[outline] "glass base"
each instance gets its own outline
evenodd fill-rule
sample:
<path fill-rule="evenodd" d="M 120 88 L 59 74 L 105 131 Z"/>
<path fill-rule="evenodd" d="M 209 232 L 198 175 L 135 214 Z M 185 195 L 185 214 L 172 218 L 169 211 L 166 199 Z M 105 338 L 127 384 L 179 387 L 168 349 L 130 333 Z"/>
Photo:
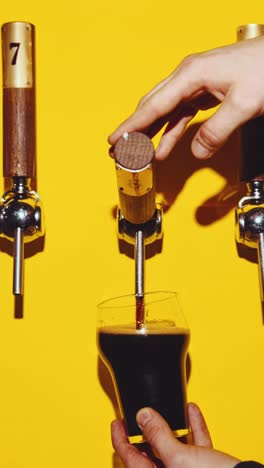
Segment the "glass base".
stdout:
<path fill-rule="evenodd" d="M 131 444 L 137 444 L 146 443 L 146 440 L 143 434 L 139 434 L 139 435 L 132 436 L 128 436 L 128 439 Z M 189 433 L 190 435 L 191 429 L 189 428 L 183 428 L 185 429 L 180 429 L 174 430 L 172 431 L 176 438 L 181 438 L 187 436 Z"/>

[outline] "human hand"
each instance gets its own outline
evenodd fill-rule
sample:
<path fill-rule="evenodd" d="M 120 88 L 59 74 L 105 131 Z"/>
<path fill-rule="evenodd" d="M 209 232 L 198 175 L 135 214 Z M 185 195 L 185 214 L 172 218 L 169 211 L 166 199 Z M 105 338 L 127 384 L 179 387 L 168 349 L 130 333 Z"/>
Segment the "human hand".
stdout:
<path fill-rule="evenodd" d="M 188 56 L 180 64 L 173 73 L 163 80 L 141 99 L 136 110 L 126 121 L 121 124 L 109 138 L 109 144 L 114 145 L 124 132 L 143 131 L 152 136 L 156 133 L 167 123 L 166 127 L 156 152 L 156 159 L 162 159 L 166 158 L 182 135 L 186 126 L 200 109 L 209 109 L 221 103 L 215 113 L 201 125 L 192 142 L 191 148 L 194 155 L 199 158 L 208 158 L 221 147 L 233 132 L 237 128 L 248 120 L 264 114 L 264 64 L 263 60 L 264 50 L 264 37 L 259 37 L 227 46 Z"/>
<path fill-rule="evenodd" d="M 194 445 L 187 445 L 180 442 L 176 439 L 166 422 L 157 412 L 150 408 L 145 408 L 139 411 L 137 415 L 137 421 L 147 441 L 154 450 L 158 457 L 167 468 L 195 468 L 199 467 L 206 468 L 234 468 L 240 460 L 221 452 L 213 449 L 211 438 L 201 411 L 194 403 L 188 404 L 188 417 L 190 426 L 192 430 L 193 442 Z M 129 444 L 124 426 L 121 421 L 114 421 L 112 424 L 112 440 L 113 446 L 121 458 L 124 463 L 126 468 L 152 468 L 156 465 L 145 454 L 141 452 L 134 446 Z"/>

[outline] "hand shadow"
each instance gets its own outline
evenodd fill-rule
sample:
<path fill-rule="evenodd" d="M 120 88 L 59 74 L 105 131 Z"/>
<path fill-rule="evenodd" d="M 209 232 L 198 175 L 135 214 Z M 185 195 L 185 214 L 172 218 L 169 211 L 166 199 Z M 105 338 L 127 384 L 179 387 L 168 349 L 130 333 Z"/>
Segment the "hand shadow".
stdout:
<path fill-rule="evenodd" d="M 200 225 L 207 226 L 223 217 L 236 206 L 238 201 L 241 196 L 241 186 L 239 182 L 239 137 L 238 132 L 235 132 L 224 146 L 211 158 L 206 160 L 200 160 L 194 157 L 191 151 L 191 142 L 201 124 L 194 124 L 189 126 L 185 133 L 174 149 L 166 160 L 156 162 L 156 176 L 157 192 L 162 194 L 165 201 L 163 208 L 164 212 L 168 211 L 177 199 L 178 196 L 183 189 L 186 182 L 194 173 L 204 168 L 208 168 L 213 170 L 224 178 L 226 182 L 223 188 L 205 201 L 202 205 L 197 207 L 195 215 L 197 221 Z"/>
<path fill-rule="evenodd" d="M 213 170 L 225 179 L 225 183 L 222 189 L 209 198 L 201 205 L 196 208 L 195 216 L 197 223 L 203 226 L 207 226 L 221 219 L 236 208 L 241 197 L 245 195 L 245 184 L 240 182 L 239 178 L 240 162 L 240 150 L 239 131 L 234 132 L 224 146 L 212 157 L 206 160 L 200 160 L 194 157 L 191 152 L 191 143 L 201 123 L 189 126 L 185 133 L 174 149 L 166 160 L 156 162 L 156 178 L 157 192 L 161 194 L 165 201 L 163 205 L 163 212 L 166 213 L 174 203 L 179 195 L 188 179 L 196 172 L 204 168 L 208 168 Z M 239 256 L 253 263 L 258 263 L 257 250 L 246 246 L 240 243 L 236 243 L 237 252 Z"/>

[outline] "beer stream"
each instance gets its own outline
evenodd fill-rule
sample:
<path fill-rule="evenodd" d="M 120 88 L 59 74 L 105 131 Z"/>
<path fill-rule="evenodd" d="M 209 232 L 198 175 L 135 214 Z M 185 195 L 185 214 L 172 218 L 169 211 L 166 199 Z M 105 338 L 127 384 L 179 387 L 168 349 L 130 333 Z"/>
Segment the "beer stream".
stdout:
<path fill-rule="evenodd" d="M 136 286 L 135 290 L 136 302 L 136 329 L 139 330 L 144 327 L 145 319 L 144 289 L 144 272 L 145 250 L 145 244 L 144 235 L 143 231 L 139 229 L 136 233 L 135 244 L 135 265 L 136 269 L 135 274 L 135 282 Z"/>
<path fill-rule="evenodd" d="M 144 308 L 144 297 L 136 297 L 136 329 L 139 330 L 143 328 L 144 326 L 145 319 Z"/>

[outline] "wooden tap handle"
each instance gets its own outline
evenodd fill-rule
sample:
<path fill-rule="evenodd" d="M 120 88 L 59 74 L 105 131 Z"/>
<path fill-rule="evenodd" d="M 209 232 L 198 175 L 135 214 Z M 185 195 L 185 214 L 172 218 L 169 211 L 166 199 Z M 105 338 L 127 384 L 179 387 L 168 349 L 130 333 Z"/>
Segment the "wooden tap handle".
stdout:
<path fill-rule="evenodd" d="M 138 132 L 128 134 L 124 134 L 119 140 L 115 146 L 114 151 L 114 155 L 116 163 L 117 179 L 121 213 L 127 221 L 133 224 L 143 224 L 149 221 L 153 216 L 156 208 L 155 197 L 155 185 L 154 170 L 152 162 L 154 157 L 154 148 L 151 140 L 146 135 Z"/>
<path fill-rule="evenodd" d="M 34 27 L 32 24 L 23 22 L 12 22 L 2 25 L 2 50 L 3 72 L 3 173 L 4 177 L 23 177 L 32 178 L 35 174 L 35 149 L 36 145 L 35 118 L 35 98 L 34 75 Z"/>
<path fill-rule="evenodd" d="M 263 179 L 264 171 L 264 117 L 262 116 L 250 120 L 241 126 L 240 133 L 240 152 L 241 156 L 240 167 L 240 180 L 243 182 L 249 182 L 260 177 Z M 264 24 L 255 24 L 253 23 L 240 26 L 237 29 L 237 40 L 242 41 L 262 36 L 264 36 Z"/>
<path fill-rule="evenodd" d="M 263 180 L 264 170 L 264 117 L 262 116 L 244 123 L 240 130 L 240 178 L 241 182 L 248 182 L 259 179 Z"/>
<path fill-rule="evenodd" d="M 152 162 L 154 155 L 154 148 L 152 142 L 149 137 L 142 133 L 138 132 L 134 132 L 129 134 L 125 134 L 119 139 L 114 148 L 114 155 L 115 161 L 123 167 L 129 170 L 138 170 L 142 169 Z"/>

